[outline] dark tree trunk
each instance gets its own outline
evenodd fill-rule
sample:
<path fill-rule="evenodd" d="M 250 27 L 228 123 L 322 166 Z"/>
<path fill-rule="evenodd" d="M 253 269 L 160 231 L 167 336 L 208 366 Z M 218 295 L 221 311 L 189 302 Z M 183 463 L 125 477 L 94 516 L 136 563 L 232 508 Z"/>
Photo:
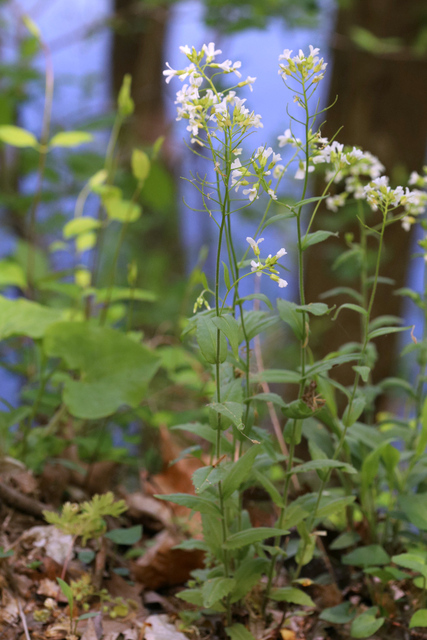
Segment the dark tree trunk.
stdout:
<path fill-rule="evenodd" d="M 132 75 L 132 94 L 135 104 L 135 111 L 123 134 L 122 143 L 124 149 L 131 149 L 136 146 L 151 145 L 160 136 L 165 134 L 167 126 L 163 95 L 164 79 L 162 72 L 165 67 L 165 57 L 164 52 L 169 16 L 168 5 L 146 3 L 138 0 L 115 0 L 116 19 L 113 25 L 112 72 L 112 89 L 115 96 L 118 94 L 124 75 L 128 73 Z M 132 245 L 138 247 L 138 255 L 143 256 L 144 270 L 140 269 L 144 287 L 152 288 L 154 274 L 149 272 L 150 265 L 155 272 L 157 287 L 163 293 L 170 284 L 179 280 L 184 272 L 184 254 L 180 239 L 178 211 L 176 204 L 179 198 L 172 196 L 170 206 L 155 210 L 146 203 L 140 229 L 132 240 Z M 170 183 L 175 181 L 166 141 L 161 158 L 166 165 L 168 184 L 163 186 L 160 177 L 157 189 L 170 191 Z"/>
<path fill-rule="evenodd" d="M 411 50 L 419 32 L 427 23 L 427 5 L 425 0 L 356 0 L 338 11 L 336 31 L 332 38 L 333 60 L 329 104 L 338 96 L 337 104 L 327 113 L 328 121 L 321 132 L 332 138 L 339 127 L 344 126 L 336 139 L 347 144 L 360 146 L 376 155 L 385 166 L 392 183 L 405 181 L 412 170 L 420 171 L 424 163 L 427 137 L 427 56 L 416 57 Z M 411 239 L 409 234 L 403 231 L 399 223 L 388 228 L 386 235 L 387 254 L 382 269 L 382 275 L 394 279 L 397 287 L 405 286 Z M 330 276 L 328 270 L 318 270 L 319 261 L 324 260 L 330 251 L 331 243 L 314 246 L 314 251 L 309 252 L 307 267 L 307 299 L 314 302 L 320 293 L 339 284 L 336 277 Z M 338 323 L 319 342 L 319 353 L 335 350 L 342 342 L 358 339 L 360 331 L 360 317 L 353 312 L 343 312 Z M 394 53 L 374 54 L 358 48 L 351 39 L 353 27 L 361 27 L 381 38 L 399 38 L 403 46 Z M 374 381 L 391 374 L 395 370 L 397 337 L 393 336 L 377 340 L 379 356 L 374 375 Z M 401 297 L 392 295 L 390 286 L 380 285 L 373 315 L 399 315 L 403 309 Z M 348 369 L 340 379 L 347 385 L 354 374 Z M 342 232 L 340 242 L 344 245 Z"/>

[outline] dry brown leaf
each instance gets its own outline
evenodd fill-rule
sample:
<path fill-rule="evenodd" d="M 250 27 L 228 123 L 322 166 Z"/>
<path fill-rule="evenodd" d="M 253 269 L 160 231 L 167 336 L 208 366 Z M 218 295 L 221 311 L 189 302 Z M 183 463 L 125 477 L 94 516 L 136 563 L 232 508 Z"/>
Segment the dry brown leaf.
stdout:
<path fill-rule="evenodd" d="M 1 599 L 0 614 L 0 622 L 7 624 L 12 624 L 19 619 L 19 607 L 17 599 L 7 590 L 3 590 Z M 1 630 L 2 625 L 0 625 Z"/>
<path fill-rule="evenodd" d="M 68 601 L 65 595 L 64 595 L 57 582 L 44 577 L 40 582 L 36 593 L 56 600 L 63 603 L 67 603 Z"/>
<path fill-rule="evenodd" d="M 98 634 L 96 628 L 95 622 L 93 618 L 90 618 L 87 623 L 86 627 L 81 637 L 81 640 L 99 640 L 102 636 L 102 628 L 101 630 L 101 634 Z"/>
<path fill-rule="evenodd" d="M 154 538 L 154 545 L 149 548 L 146 553 L 133 564 L 133 573 L 137 581 L 145 585 L 147 589 L 154 590 L 165 587 L 184 584 L 190 578 L 190 572 L 203 566 L 204 553 L 199 550 L 188 551 L 174 548 L 181 540 L 167 531 L 163 531 Z"/>
<path fill-rule="evenodd" d="M 35 554 L 31 552 L 31 548 L 34 551 L 40 551 L 42 556 L 47 555 L 58 563 L 62 565 L 67 557 L 73 540 L 71 535 L 60 532 L 57 528 L 52 525 L 40 526 L 34 527 L 23 533 L 19 539 L 18 554 L 25 553 L 27 561 L 31 562 L 34 558 Z M 25 552 L 30 548 L 30 554 Z"/>
<path fill-rule="evenodd" d="M 127 514 L 131 519 L 140 523 L 144 526 L 144 530 L 148 529 L 152 531 L 159 531 L 171 524 L 171 511 L 164 503 L 152 497 L 144 495 L 138 492 L 137 493 L 125 494 L 124 498 L 128 506 L 128 510 Z"/>

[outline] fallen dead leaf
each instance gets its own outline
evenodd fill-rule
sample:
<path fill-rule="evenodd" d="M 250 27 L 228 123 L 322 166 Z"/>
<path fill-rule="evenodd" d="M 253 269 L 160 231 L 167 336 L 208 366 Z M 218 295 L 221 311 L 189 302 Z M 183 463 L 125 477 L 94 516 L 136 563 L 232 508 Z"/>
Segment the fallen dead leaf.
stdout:
<path fill-rule="evenodd" d="M 145 630 L 143 638 L 146 640 L 189 640 L 186 636 L 177 630 L 168 620 L 168 615 L 152 615 L 147 618 L 145 622 Z"/>
<path fill-rule="evenodd" d="M 171 511 L 166 505 L 153 497 L 144 495 L 139 493 L 125 494 L 124 498 L 128 506 L 128 510 L 127 514 L 131 519 L 140 523 L 144 526 L 144 530 L 159 531 L 163 529 L 171 524 Z"/>
<path fill-rule="evenodd" d="M 71 535 L 62 533 L 52 525 L 40 526 L 33 527 L 22 534 L 19 540 L 18 552 L 22 550 L 30 549 L 43 551 L 43 554 L 50 557 L 58 563 L 62 565 L 65 561 L 69 552 L 73 539 Z M 26 555 L 27 561 L 32 561 L 31 552 Z"/>
<path fill-rule="evenodd" d="M 148 549 L 146 553 L 135 562 L 132 567 L 134 576 L 137 581 L 145 585 L 148 589 L 153 590 L 169 586 L 174 586 L 184 584 L 189 578 L 192 570 L 203 567 L 204 552 L 197 550 L 190 551 L 174 548 L 181 540 L 166 530 L 158 534 L 154 539 L 154 544 Z"/>
<path fill-rule="evenodd" d="M 98 635 L 96 628 L 94 619 L 90 618 L 87 623 L 87 625 L 81 637 L 81 640 L 100 640 L 103 634 L 101 628 L 101 635 Z"/>

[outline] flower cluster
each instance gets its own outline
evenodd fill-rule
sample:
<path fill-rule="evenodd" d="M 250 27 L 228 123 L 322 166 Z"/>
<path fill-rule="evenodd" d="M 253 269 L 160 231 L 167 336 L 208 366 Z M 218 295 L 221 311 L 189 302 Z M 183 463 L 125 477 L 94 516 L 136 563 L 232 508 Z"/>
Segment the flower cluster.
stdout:
<path fill-rule="evenodd" d="M 388 184 L 389 180 L 387 176 L 382 176 L 371 181 L 364 189 L 366 200 L 374 211 L 378 209 L 385 212 L 400 206 L 409 207 L 413 203 L 419 206 L 419 198 L 418 194 L 411 191 L 407 188 L 405 190 L 400 185 L 393 190 Z"/>
<path fill-rule="evenodd" d="M 276 200 L 277 196 L 275 192 L 271 187 L 271 181 L 267 182 L 265 178 L 271 175 L 272 169 L 275 178 L 278 173 L 274 171 L 277 165 L 279 169 L 279 177 L 283 174 L 284 167 L 276 164 L 282 159 L 280 154 L 275 153 L 272 148 L 263 146 L 257 149 L 250 160 L 247 166 L 243 166 L 238 158 L 235 159 L 231 166 L 232 171 L 231 176 L 231 185 L 237 193 L 241 185 L 249 187 L 243 190 L 243 194 L 248 196 L 251 202 L 259 198 L 259 191 L 262 185 L 271 198 Z M 248 166 L 251 166 L 251 171 Z"/>
<path fill-rule="evenodd" d="M 241 75 L 241 62 L 228 60 L 221 62 L 216 62 L 216 56 L 222 53 L 220 49 L 215 49 L 215 44 L 211 42 L 199 51 L 186 45 L 180 47 L 181 52 L 188 58 L 190 64 L 182 69 L 176 70 L 166 63 L 168 68 L 162 72 L 168 84 L 175 75 L 183 82 L 188 79 L 188 83 L 184 84 L 181 90 L 177 92 L 175 104 L 177 104 L 177 120 L 186 119 L 188 123 L 187 129 L 193 136 L 191 141 L 204 147 L 205 143 L 199 136 L 200 129 L 209 134 L 209 127 L 213 125 L 219 128 L 238 126 L 244 133 L 250 128 L 262 128 L 261 116 L 249 111 L 244 105 L 247 100 L 239 98 L 231 88 L 219 93 L 212 82 L 212 78 L 219 73 L 227 75 L 233 73 L 240 81 Z M 244 80 L 238 82 L 237 87 L 249 86 L 251 90 L 256 78 L 249 76 Z M 214 75 L 208 78 L 207 69 L 214 71 Z M 210 86 L 203 88 L 203 83 Z"/>
<path fill-rule="evenodd" d="M 301 49 L 297 56 L 291 57 L 292 51 L 286 48 L 279 57 L 279 74 L 285 81 L 289 77 L 297 77 L 301 78 L 303 82 L 309 81 L 312 83 L 317 83 L 325 77 L 323 72 L 326 68 L 327 64 L 323 59 L 318 57 L 319 49 L 309 45 L 310 54 L 306 57 Z"/>
<path fill-rule="evenodd" d="M 270 279 L 276 282 L 281 289 L 288 285 L 287 281 L 279 277 L 279 272 L 276 268 L 278 260 L 283 256 L 287 254 L 286 250 L 282 248 L 273 256 L 270 254 L 263 262 L 260 258 L 260 253 L 259 244 L 264 241 L 264 237 L 257 240 L 247 236 L 246 240 L 251 247 L 257 260 L 251 260 L 251 271 L 255 273 L 258 277 L 264 272 L 270 273 L 269 274 Z"/>

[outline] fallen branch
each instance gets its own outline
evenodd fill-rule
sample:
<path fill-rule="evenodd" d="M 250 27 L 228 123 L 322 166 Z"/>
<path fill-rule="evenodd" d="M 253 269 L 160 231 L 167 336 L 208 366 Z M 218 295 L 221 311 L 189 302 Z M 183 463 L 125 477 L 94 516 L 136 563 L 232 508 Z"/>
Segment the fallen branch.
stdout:
<path fill-rule="evenodd" d="M 0 483 L 0 500 L 2 500 L 11 507 L 21 512 L 31 515 L 40 519 L 43 519 L 43 511 L 48 510 L 53 510 L 50 505 L 46 505 L 33 498 L 31 498 L 22 494 L 18 491 L 1 482 Z"/>

